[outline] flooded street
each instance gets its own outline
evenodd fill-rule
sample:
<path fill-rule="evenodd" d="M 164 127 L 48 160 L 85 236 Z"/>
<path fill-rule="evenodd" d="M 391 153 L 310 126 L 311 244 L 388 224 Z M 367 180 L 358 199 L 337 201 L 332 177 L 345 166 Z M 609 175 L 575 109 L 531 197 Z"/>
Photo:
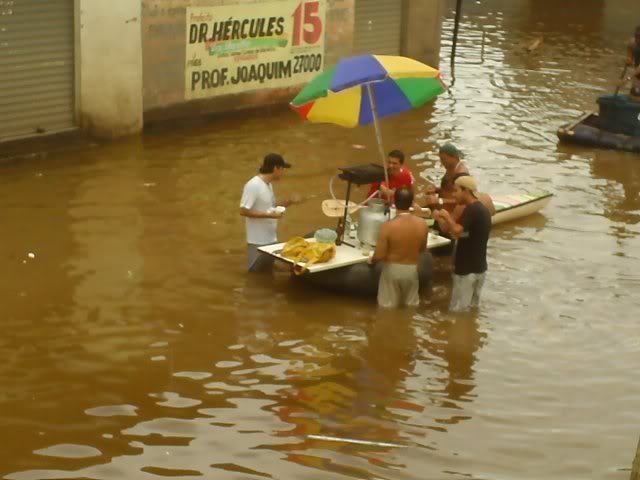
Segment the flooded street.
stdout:
<path fill-rule="evenodd" d="M 557 144 L 555 130 L 584 111 L 597 108 L 596 96 L 613 91 L 622 69 L 625 40 L 632 35 L 635 0 L 569 0 L 561 6 L 549 0 L 489 0 L 464 6 L 454 86 L 429 107 L 383 121 L 385 149 L 402 148 L 415 175 L 440 178 L 437 145 L 450 140 L 460 147 L 482 190 L 495 195 L 547 189 L 556 195 L 542 213 L 494 228 L 489 245 L 489 270 L 479 313 L 456 318 L 447 313 L 450 273 L 441 261 L 431 294 L 416 312 L 380 312 L 372 301 L 331 294 L 294 282 L 285 270 L 268 277 L 246 275 L 244 225 L 237 209 L 243 184 L 256 172 L 263 154 L 275 150 L 295 165 L 276 188 L 278 196 L 314 196 L 300 206 L 291 207 L 281 223 L 280 239 L 334 225 L 320 210 L 331 177 L 339 167 L 378 160 L 373 128 L 346 129 L 330 125 L 306 125 L 287 109 L 221 118 L 191 126 L 152 127 L 144 136 L 110 144 L 60 149 L 46 156 L 0 163 L 1 268 L 0 363 L 0 476 L 11 480 L 159 478 L 272 479 L 352 478 L 363 479 L 627 479 L 640 432 L 640 155 Z M 453 9 L 448 7 L 441 66 L 445 80 L 451 81 L 449 62 Z M 532 52 L 526 50 L 538 37 L 543 39 Z"/>

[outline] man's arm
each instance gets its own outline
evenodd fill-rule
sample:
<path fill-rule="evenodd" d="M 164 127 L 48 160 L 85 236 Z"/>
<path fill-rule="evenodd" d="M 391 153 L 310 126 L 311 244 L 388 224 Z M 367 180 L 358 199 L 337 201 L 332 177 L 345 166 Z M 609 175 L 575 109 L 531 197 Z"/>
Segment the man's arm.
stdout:
<path fill-rule="evenodd" d="M 387 224 L 383 224 L 381 227 L 374 255 L 370 258 L 369 263 L 373 264 L 378 261 L 383 261 L 386 259 L 388 252 L 388 231 Z"/>
<path fill-rule="evenodd" d="M 427 248 L 428 236 L 429 232 L 429 228 L 426 222 L 423 222 L 423 239 L 424 239 L 421 243 L 420 252 L 424 252 Z"/>
<path fill-rule="evenodd" d="M 264 219 L 279 219 L 282 215 L 277 212 L 270 212 L 272 213 L 267 212 L 259 211 L 242 207 L 240 207 L 240 215 L 244 217 Z"/>
<path fill-rule="evenodd" d="M 461 237 L 464 232 L 464 228 L 461 224 L 456 222 L 452 217 L 446 210 L 442 210 L 439 216 L 442 220 L 442 221 L 446 226 L 448 233 L 452 236 L 457 239 Z"/>
<path fill-rule="evenodd" d="M 309 195 L 303 198 L 298 194 L 292 194 L 291 197 L 285 200 L 279 201 L 277 202 L 277 206 L 281 206 L 287 208 L 292 205 L 298 204 L 302 203 L 307 200 L 314 197 L 316 195 Z"/>
<path fill-rule="evenodd" d="M 442 233 L 450 233 L 450 223 L 443 214 L 448 213 L 447 210 L 441 209 L 439 210 L 435 210 L 432 215 L 434 219 L 438 224 Z M 464 206 L 458 204 L 450 215 L 451 219 L 454 223 L 458 223 L 464 211 Z"/>
<path fill-rule="evenodd" d="M 491 216 L 495 215 L 496 211 L 496 209 L 494 203 L 492 199 L 489 195 L 483 193 L 482 197 L 483 201 L 482 202 L 489 211 L 489 212 Z"/>
<path fill-rule="evenodd" d="M 367 195 L 367 198 L 371 197 L 374 193 L 378 192 L 378 191 L 380 187 L 380 183 L 376 182 L 375 182 L 371 184 L 371 185 Z"/>
<path fill-rule="evenodd" d="M 395 189 L 388 188 L 386 185 L 382 184 L 381 184 L 379 188 L 380 192 L 385 196 L 392 199 L 395 194 Z"/>

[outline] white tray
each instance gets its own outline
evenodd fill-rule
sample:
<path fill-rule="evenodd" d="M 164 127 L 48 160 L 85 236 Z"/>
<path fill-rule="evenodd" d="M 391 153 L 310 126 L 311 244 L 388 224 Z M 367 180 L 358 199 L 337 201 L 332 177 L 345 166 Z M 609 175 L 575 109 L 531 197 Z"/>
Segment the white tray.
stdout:
<path fill-rule="evenodd" d="M 365 254 L 363 250 L 347 243 L 341 245 L 336 247 L 336 254 L 334 258 L 328 262 L 320 263 L 311 265 L 308 269 L 309 274 L 348 266 L 366 262 L 370 254 Z M 280 253 L 285 243 L 278 243 L 270 245 L 259 247 L 259 250 L 275 257 L 279 260 L 284 261 L 293 265 L 296 262 L 288 258 L 281 256 Z M 450 240 L 446 238 L 430 233 L 428 239 L 427 245 L 429 249 L 444 246 L 450 244 Z M 299 266 L 304 266 L 304 263 L 298 263 Z M 313 243 L 314 239 L 306 239 Z"/>

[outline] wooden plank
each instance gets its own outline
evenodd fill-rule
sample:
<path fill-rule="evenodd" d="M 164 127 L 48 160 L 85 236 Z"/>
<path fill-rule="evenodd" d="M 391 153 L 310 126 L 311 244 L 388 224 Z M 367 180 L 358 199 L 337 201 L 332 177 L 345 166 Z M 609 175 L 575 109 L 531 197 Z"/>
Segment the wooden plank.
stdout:
<path fill-rule="evenodd" d="M 573 130 L 576 126 L 588 117 L 595 114 L 595 112 L 586 112 L 577 119 L 565 127 L 564 128 L 565 131 L 569 131 Z"/>

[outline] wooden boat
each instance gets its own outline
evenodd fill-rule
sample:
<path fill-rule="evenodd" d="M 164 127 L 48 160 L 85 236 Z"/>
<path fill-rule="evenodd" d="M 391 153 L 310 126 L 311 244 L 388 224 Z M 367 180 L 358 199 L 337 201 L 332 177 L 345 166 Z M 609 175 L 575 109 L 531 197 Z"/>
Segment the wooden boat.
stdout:
<path fill-rule="evenodd" d="M 492 224 L 495 225 L 519 219 L 537 212 L 544 208 L 550 201 L 553 195 L 551 192 L 530 192 L 530 193 L 491 197 L 496 208 L 496 212 L 492 218 Z"/>
<path fill-rule="evenodd" d="M 492 197 L 496 211 L 492 218 L 492 225 L 496 225 L 516 220 L 538 212 L 548 204 L 553 196 L 550 192 L 543 191 L 541 192 L 530 192 L 522 194 L 500 195 Z M 440 257 L 448 256 L 453 254 L 454 244 L 450 243 L 451 244 L 439 246 L 433 249 L 433 255 Z"/>

